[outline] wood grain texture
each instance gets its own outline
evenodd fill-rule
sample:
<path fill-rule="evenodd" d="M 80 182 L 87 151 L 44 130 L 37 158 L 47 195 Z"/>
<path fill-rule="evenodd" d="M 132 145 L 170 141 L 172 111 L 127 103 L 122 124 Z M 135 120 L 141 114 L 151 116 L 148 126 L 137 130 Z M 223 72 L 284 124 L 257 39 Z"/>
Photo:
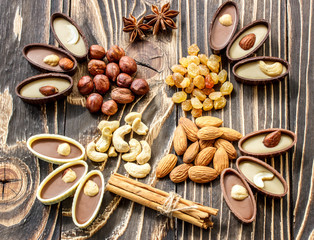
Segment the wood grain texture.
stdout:
<path fill-rule="evenodd" d="M 313 63 L 313 1 L 274 0 L 237 0 L 240 14 L 239 29 L 257 19 L 265 18 L 271 22 L 271 34 L 256 55 L 277 56 L 288 60 L 291 65 L 290 76 L 279 83 L 262 86 L 249 86 L 237 83 L 231 73 L 232 67 L 223 53 L 223 69 L 227 70 L 235 91 L 227 99 L 227 107 L 207 114 L 224 119 L 224 126 L 233 128 L 244 134 L 264 128 L 277 127 L 289 129 L 296 132 L 299 141 L 293 151 L 282 156 L 264 160 L 278 170 L 287 181 L 289 188 L 287 196 L 282 199 L 272 199 L 255 192 L 257 204 L 257 219 L 251 224 L 243 224 L 234 217 L 223 199 L 218 180 L 203 185 L 194 183 L 188 180 L 179 184 L 172 183 L 168 177 L 158 180 L 154 177 L 157 164 L 163 155 L 172 151 L 173 132 L 181 115 L 192 119 L 191 114 L 183 112 L 180 106 L 175 106 L 170 98 L 176 90 L 165 85 L 164 78 L 171 73 L 170 67 L 187 54 L 187 47 L 196 42 L 203 53 L 211 54 L 208 44 L 208 31 L 211 19 L 218 7 L 224 1 L 171 0 L 171 8 L 181 11 L 176 20 L 179 29 L 160 33 L 156 37 L 149 33 L 145 40 L 129 44 L 129 34 L 122 32 L 123 25 L 122 16 L 127 16 L 131 13 L 137 18 L 149 13 L 151 3 L 160 6 L 169 1 L 135 0 L 130 1 L 98 0 L 81 1 L 77 0 L 39 1 L 14 0 L 0 2 L 1 56 L 5 56 L 0 67 L 3 78 L 0 84 L 0 206 L 0 239 L 84 239 L 88 238 L 97 239 L 308 239 L 313 237 L 314 211 L 313 203 L 314 167 L 312 146 L 314 125 L 311 120 L 314 116 L 312 104 L 314 94 L 312 81 L 314 76 Z M 123 119 L 126 114 L 133 110 L 143 112 L 143 120 L 150 128 L 148 136 L 135 138 L 147 140 L 152 147 L 152 173 L 142 181 L 166 191 L 174 191 L 186 198 L 219 209 L 218 217 L 212 217 L 214 229 L 203 230 L 176 219 L 172 230 L 168 219 L 152 210 L 106 192 L 100 212 L 93 224 L 85 230 L 78 229 L 73 223 L 71 217 L 72 198 L 68 198 L 60 205 L 45 207 L 35 198 L 36 190 L 40 182 L 52 169 L 52 165 L 38 160 L 27 151 L 25 140 L 32 135 L 45 132 L 63 134 L 78 140 L 85 145 L 98 135 L 97 124 L 102 119 L 116 120 Z M 14 93 L 15 86 L 24 79 L 39 73 L 22 58 L 21 51 L 24 45 L 37 42 L 57 44 L 49 28 L 50 15 L 58 11 L 68 14 L 80 25 L 90 44 L 99 44 L 107 48 L 116 43 L 138 62 L 138 77 L 146 78 L 152 90 L 148 95 L 138 99 L 132 104 L 120 107 L 119 113 L 110 118 L 95 114 L 91 115 L 84 107 L 85 100 L 74 86 L 73 92 L 67 99 L 39 107 L 23 103 Z M 123 167 L 124 161 L 119 157 L 107 160 L 106 165 L 89 163 L 89 169 L 101 169 L 107 181 L 112 172 L 126 173 Z M 80 63 L 77 72 L 73 77 L 75 84 L 87 71 L 87 63 Z M 17 181 L 7 184 L 8 175 Z"/>

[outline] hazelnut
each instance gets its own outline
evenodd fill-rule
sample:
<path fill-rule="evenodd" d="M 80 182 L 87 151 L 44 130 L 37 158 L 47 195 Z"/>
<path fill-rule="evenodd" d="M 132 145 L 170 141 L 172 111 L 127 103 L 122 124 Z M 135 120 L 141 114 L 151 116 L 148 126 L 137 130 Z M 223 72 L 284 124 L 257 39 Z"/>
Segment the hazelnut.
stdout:
<path fill-rule="evenodd" d="M 44 95 L 45 96 L 50 96 L 58 93 L 59 92 L 57 88 L 53 86 L 43 86 L 39 88 L 40 93 Z"/>
<path fill-rule="evenodd" d="M 111 62 L 112 63 L 108 63 L 106 69 L 106 75 L 110 80 L 115 81 L 120 72 L 120 69 L 117 63 Z"/>
<path fill-rule="evenodd" d="M 101 111 L 105 114 L 109 116 L 113 115 L 118 111 L 118 107 L 117 103 L 113 100 L 109 100 L 107 101 L 102 104 Z"/>
<path fill-rule="evenodd" d="M 71 168 L 67 168 L 67 170 L 66 168 L 62 174 L 62 179 L 65 183 L 69 183 L 74 182 L 77 177 L 75 171 L 74 172 Z"/>
<path fill-rule="evenodd" d="M 120 87 L 129 88 L 133 80 L 131 76 L 125 73 L 120 73 L 117 77 L 117 85 Z"/>
<path fill-rule="evenodd" d="M 134 74 L 137 70 L 137 65 L 134 59 L 128 56 L 124 56 L 120 59 L 119 63 L 120 71 L 126 73 L 130 75 Z"/>
<path fill-rule="evenodd" d="M 111 46 L 109 50 L 107 51 L 106 55 L 108 62 L 119 62 L 120 58 L 124 56 L 125 56 L 125 52 L 124 52 L 123 48 L 120 47 L 116 45 L 112 45 L 114 46 Z"/>
<path fill-rule="evenodd" d="M 105 94 L 109 89 L 110 88 L 110 84 L 109 80 L 107 76 L 102 74 L 99 74 L 94 77 L 93 81 L 95 85 L 96 91 L 101 94 Z"/>
<path fill-rule="evenodd" d="M 98 45 L 91 45 L 89 49 L 89 58 L 92 59 L 97 59 L 101 60 L 105 57 L 106 53 L 105 49 L 102 46 Z"/>
<path fill-rule="evenodd" d="M 103 74 L 105 72 L 106 66 L 105 62 L 101 60 L 92 59 L 88 64 L 88 70 L 90 73 L 90 74 L 94 76 L 98 74 Z"/>
<path fill-rule="evenodd" d="M 59 65 L 62 69 L 67 71 L 72 69 L 74 65 L 74 62 L 72 61 L 68 58 L 61 58 L 59 61 Z"/>
<path fill-rule="evenodd" d="M 60 155 L 64 156 L 68 156 L 71 152 L 71 148 L 69 144 L 67 143 L 62 143 L 61 145 L 60 143 L 57 149 L 57 151 Z"/>
<path fill-rule="evenodd" d="M 103 97 L 99 94 L 97 93 L 93 93 L 90 95 L 89 96 L 86 101 L 86 108 L 92 113 L 94 113 L 100 110 L 103 100 Z"/>
<path fill-rule="evenodd" d="M 130 88 L 132 92 L 136 94 L 137 95 L 145 95 L 149 90 L 150 89 L 148 84 L 146 80 L 144 79 L 135 79 L 132 83 Z"/>
<path fill-rule="evenodd" d="M 94 84 L 91 77 L 89 76 L 83 76 L 79 81 L 77 85 L 79 91 L 82 95 L 86 95 L 91 93 L 92 92 L 94 88 Z"/>
<path fill-rule="evenodd" d="M 92 181 L 93 180 L 88 180 L 84 187 L 84 194 L 88 196 L 92 197 L 98 194 L 99 190 L 99 188 L 96 182 Z"/>
<path fill-rule="evenodd" d="M 134 97 L 135 98 L 133 94 L 130 90 L 130 89 L 125 88 L 121 88 L 117 87 L 111 91 L 111 98 L 117 102 L 118 103 L 122 104 L 126 104 L 131 102 L 134 101 Z"/>

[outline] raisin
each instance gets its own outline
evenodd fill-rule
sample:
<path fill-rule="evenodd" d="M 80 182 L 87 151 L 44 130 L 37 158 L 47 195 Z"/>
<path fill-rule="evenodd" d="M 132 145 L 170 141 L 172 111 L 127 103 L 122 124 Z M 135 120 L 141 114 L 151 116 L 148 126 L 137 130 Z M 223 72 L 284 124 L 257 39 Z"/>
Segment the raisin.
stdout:
<path fill-rule="evenodd" d="M 212 72 L 210 74 L 212 81 L 213 79 L 214 84 L 217 84 L 219 82 L 219 78 L 217 74 L 218 73 Z"/>
<path fill-rule="evenodd" d="M 192 106 L 191 101 L 189 98 L 187 101 L 186 99 L 183 103 L 182 101 L 181 107 L 182 105 L 182 110 L 184 111 L 188 111 L 192 110 Z"/>
<path fill-rule="evenodd" d="M 193 80 L 193 82 L 194 86 L 195 86 L 200 89 L 203 89 L 205 86 L 205 80 L 203 76 L 200 75 L 196 76 Z"/>
<path fill-rule="evenodd" d="M 171 70 L 175 73 L 181 73 L 179 74 L 184 75 L 187 71 L 187 69 L 183 66 L 179 64 L 175 65 L 174 64 L 171 68 Z"/>
<path fill-rule="evenodd" d="M 182 89 L 183 88 L 187 88 L 191 83 L 191 79 L 187 77 L 185 78 L 184 78 L 180 85 Z"/>
<path fill-rule="evenodd" d="M 206 95 L 208 95 L 216 90 L 212 89 L 214 88 L 206 88 L 202 89 L 202 92 Z"/>
<path fill-rule="evenodd" d="M 227 95 L 231 94 L 231 93 L 233 89 L 233 84 L 230 82 L 228 81 L 224 83 L 223 84 L 220 89 L 220 91 L 223 95 Z"/>
<path fill-rule="evenodd" d="M 212 92 L 214 93 L 210 93 L 208 97 L 212 100 L 216 100 L 224 96 L 222 94 L 221 92 Z"/>
<path fill-rule="evenodd" d="M 188 54 L 191 55 L 197 56 L 198 52 L 200 51 L 199 47 L 195 44 L 192 44 L 192 45 L 188 47 Z"/>
<path fill-rule="evenodd" d="M 174 95 L 172 97 L 173 102 L 176 103 L 180 103 L 186 100 L 187 98 L 187 94 L 185 92 L 181 91 L 174 93 Z"/>
<path fill-rule="evenodd" d="M 205 54 L 199 54 L 198 57 L 199 58 L 201 63 L 205 65 L 207 64 L 208 58 Z"/>
<path fill-rule="evenodd" d="M 189 63 L 188 64 L 188 59 L 184 57 L 180 59 L 179 58 L 179 62 L 183 67 L 187 68 Z"/>
<path fill-rule="evenodd" d="M 223 97 L 221 97 L 214 101 L 214 108 L 217 109 L 221 109 L 225 107 L 227 100 L 226 101 L 225 97 L 221 96 Z"/>
<path fill-rule="evenodd" d="M 193 107 L 193 108 L 197 109 L 201 109 L 203 106 L 203 105 L 198 98 L 194 97 L 192 98 L 191 99 L 191 103 Z"/>
<path fill-rule="evenodd" d="M 194 85 L 192 81 L 191 83 L 188 87 L 184 89 L 186 93 L 192 93 L 193 89 L 194 91 Z"/>
<path fill-rule="evenodd" d="M 165 82 L 167 85 L 172 86 L 175 84 L 173 78 L 173 77 L 174 76 L 170 75 L 166 77 Z"/>
<path fill-rule="evenodd" d="M 195 118 L 203 116 L 202 115 L 202 109 L 197 109 L 193 108 L 191 112 L 192 116 Z"/>
<path fill-rule="evenodd" d="M 220 83 L 224 83 L 226 81 L 227 77 L 227 71 L 223 69 L 223 70 L 220 71 L 218 75 L 219 81 Z"/>
<path fill-rule="evenodd" d="M 199 67 L 199 74 L 205 76 L 208 74 L 209 74 L 209 69 L 206 65 L 202 64 L 200 64 Z"/>
<path fill-rule="evenodd" d="M 221 62 L 221 57 L 217 55 L 213 54 L 211 56 L 210 54 L 209 60 L 215 61 L 219 63 Z"/>
<path fill-rule="evenodd" d="M 206 99 L 206 95 L 204 94 L 202 90 L 198 89 L 194 89 L 192 93 L 193 96 L 198 98 L 200 101 L 204 101 Z"/>
<path fill-rule="evenodd" d="M 193 78 L 197 76 L 198 74 L 199 76 L 199 67 L 194 63 L 190 63 L 192 64 L 189 64 L 188 68 L 187 68 L 189 76 Z"/>
<path fill-rule="evenodd" d="M 205 87 L 209 89 L 213 88 L 215 84 L 213 80 L 212 79 L 210 74 L 209 74 L 205 76 Z"/>
<path fill-rule="evenodd" d="M 203 103 L 203 110 L 206 111 L 210 111 L 213 107 L 213 101 L 211 99 L 207 98 L 206 98 Z"/>
<path fill-rule="evenodd" d="M 181 82 L 183 81 L 184 77 L 179 73 L 174 73 L 173 76 L 174 83 L 177 88 L 181 88 Z"/>
<path fill-rule="evenodd" d="M 187 56 L 188 62 L 188 64 L 195 63 L 197 65 L 201 64 L 200 63 L 200 59 L 196 56 Z"/>
<path fill-rule="evenodd" d="M 210 60 L 208 60 L 207 65 L 209 69 L 213 72 L 218 73 L 219 69 L 219 62 Z"/>

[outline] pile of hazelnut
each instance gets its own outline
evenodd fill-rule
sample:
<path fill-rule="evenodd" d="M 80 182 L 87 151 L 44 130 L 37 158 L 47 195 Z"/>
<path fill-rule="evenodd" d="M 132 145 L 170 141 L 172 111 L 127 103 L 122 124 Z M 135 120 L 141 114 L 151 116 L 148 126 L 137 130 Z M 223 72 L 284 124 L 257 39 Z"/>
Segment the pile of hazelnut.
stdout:
<path fill-rule="evenodd" d="M 113 46 L 106 52 L 102 46 L 96 45 L 91 45 L 89 49 L 89 56 L 88 71 L 94 77 L 87 76 L 83 76 L 79 81 L 77 86 L 79 91 L 82 95 L 88 95 L 86 102 L 86 108 L 92 113 L 98 112 L 100 110 L 105 114 L 110 116 L 115 114 L 118 110 L 118 104 L 125 104 L 133 102 L 135 98 L 135 95 L 145 95 L 149 90 L 149 85 L 145 79 L 135 79 L 133 78 L 137 71 L 137 65 L 134 59 L 128 56 L 125 56 L 125 51 L 120 47 L 116 45 Z M 110 89 L 110 87 L 114 82 L 116 86 L 111 91 L 110 95 L 112 100 L 103 101 L 103 95 L 107 93 Z"/>

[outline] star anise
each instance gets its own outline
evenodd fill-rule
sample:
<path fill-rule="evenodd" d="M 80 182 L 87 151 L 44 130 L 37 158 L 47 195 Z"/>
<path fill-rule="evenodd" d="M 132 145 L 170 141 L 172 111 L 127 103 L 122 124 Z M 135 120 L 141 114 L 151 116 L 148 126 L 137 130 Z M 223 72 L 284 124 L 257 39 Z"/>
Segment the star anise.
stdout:
<path fill-rule="evenodd" d="M 145 20 L 149 21 L 148 22 L 147 24 L 151 26 L 154 26 L 153 30 L 153 34 L 156 35 L 158 32 L 161 24 L 162 29 L 166 31 L 166 26 L 171 27 L 169 28 L 175 29 L 177 28 L 175 22 L 171 19 L 175 17 L 179 14 L 179 11 L 173 10 L 169 10 L 170 8 L 170 3 L 166 3 L 168 4 L 163 5 L 160 11 L 159 10 L 157 6 L 153 5 L 152 5 L 151 9 L 154 14 L 149 15 L 145 16 Z"/>
<path fill-rule="evenodd" d="M 140 39 L 143 39 L 145 36 L 144 32 L 150 29 L 151 27 L 151 26 L 147 24 L 143 24 L 144 18 L 143 16 L 138 22 L 137 19 L 131 14 L 130 13 L 130 18 L 127 18 L 123 17 L 124 26 L 123 31 L 126 32 L 131 32 L 130 37 L 130 42 L 133 42 L 136 38 L 138 35 Z"/>

